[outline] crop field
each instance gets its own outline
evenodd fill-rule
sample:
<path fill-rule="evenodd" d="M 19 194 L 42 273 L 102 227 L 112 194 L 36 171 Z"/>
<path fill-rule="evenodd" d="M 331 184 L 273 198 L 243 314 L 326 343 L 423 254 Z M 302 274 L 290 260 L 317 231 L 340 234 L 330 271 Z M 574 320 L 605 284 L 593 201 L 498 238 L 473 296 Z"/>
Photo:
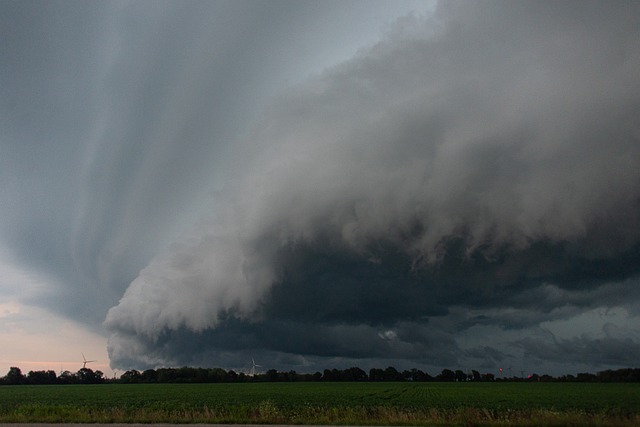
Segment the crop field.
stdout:
<path fill-rule="evenodd" d="M 35 422 L 58 423 L 70 422 L 189 423 L 257 423 L 375 425 L 598 425 L 606 426 L 640 425 L 640 384 L 560 383 L 245 383 L 241 384 L 136 384 L 0 386 L 0 422 Z"/>

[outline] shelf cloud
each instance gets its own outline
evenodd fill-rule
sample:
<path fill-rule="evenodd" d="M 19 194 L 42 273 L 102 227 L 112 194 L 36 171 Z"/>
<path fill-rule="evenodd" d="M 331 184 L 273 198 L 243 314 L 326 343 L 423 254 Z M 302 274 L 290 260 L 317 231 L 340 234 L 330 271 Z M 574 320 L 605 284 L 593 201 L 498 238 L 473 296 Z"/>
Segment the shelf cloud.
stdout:
<path fill-rule="evenodd" d="M 152 355 L 151 363 L 183 363 L 183 345 L 194 347 L 188 354 L 258 351 L 320 357 L 413 359 L 421 364 L 458 364 L 465 354 L 453 337 L 464 328 L 449 322 L 452 309 L 474 311 L 484 324 L 520 329 L 534 328 L 553 311 L 576 307 L 569 315 L 600 306 L 602 286 L 622 286 L 612 304 L 624 304 L 623 293 L 637 286 L 640 227 L 640 129 L 636 116 L 640 104 L 636 72 L 640 59 L 635 5 L 594 3 L 586 5 L 513 2 L 441 5 L 432 17 L 409 17 L 408 29 L 401 20 L 387 38 L 352 59 L 290 89 L 270 105 L 246 138 L 240 141 L 229 158 L 235 172 L 222 203 L 185 240 L 146 267 L 107 316 L 106 325 L 113 333 L 109 344 L 115 360 Z M 606 339 L 595 342 L 583 337 L 541 346 L 531 337 L 511 343 L 533 357 L 561 359 L 567 354 L 591 353 L 614 364 L 639 350 L 606 333 Z M 597 347 L 628 349 L 602 356 Z"/>
<path fill-rule="evenodd" d="M 640 356 L 640 123 L 636 115 L 640 108 L 640 5 L 632 2 L 447 1 L 401 16 L 358 50 L 328 60 L 306 47 L 322 50 L 324 38 L 334 36 L 332 49 L 352 34 L 324 24 L 357 17 L 365 8 L 356 1 L 343 13 L 337 3 L 280 2 L 186 3 L 116 3 L 87 6 L 70 20 L 88 36 L 77 51 L 57 48 L 61 55 L 9 93 L 8 154 L 0 195 L 18 200 L 2 214 L 3 238 L 17 260 L 55 283 L 51 295 L 30 296 L 30 301 L 105 328 L 112 367 L 120 369 L 194 365 L 244 369 L 254 357 L 262 366 L 306 371 L 335 366 L 495 369 L 502 365 L 559 373 L 627 366 Z M 40 103 L 49 116 L 43 129 L 28 126 L 28 111 Z M 20 141 L 45 141 L 49 131 L 55 140 L 31 157 Z M 49 76 L 59 66 L 83 95 L 65 92 L 72 84 Z M 24 96 L 42 76 L 44 96 L 39 102 Z M 25 46 L 43 59 L 48 44 Z M 79 102 L 89 106 L 59 111 L 54 105 Z M 19 171 L 40 167 L 37 177 Z M 392 4 L 380 2 L 373 9 L 383 11 Z M 88 53 L 100 39 L 100 54 Z"/>

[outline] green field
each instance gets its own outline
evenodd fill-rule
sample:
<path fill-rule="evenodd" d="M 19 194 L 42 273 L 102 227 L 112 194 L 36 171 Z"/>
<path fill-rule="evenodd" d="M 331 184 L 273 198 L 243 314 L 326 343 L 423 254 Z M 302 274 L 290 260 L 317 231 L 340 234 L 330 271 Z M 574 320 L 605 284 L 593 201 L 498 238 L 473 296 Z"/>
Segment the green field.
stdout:
<path fill-rule="evenodd" d="M 238 384 L 129 384 L 26 386 L 0 386 L 0 422 L 128 422 L 153 423 L 168 422 L 191 423 L 253 423 L 411 425 L 640 425 L 640 384 L 560 383 L 246 383 Z"/>

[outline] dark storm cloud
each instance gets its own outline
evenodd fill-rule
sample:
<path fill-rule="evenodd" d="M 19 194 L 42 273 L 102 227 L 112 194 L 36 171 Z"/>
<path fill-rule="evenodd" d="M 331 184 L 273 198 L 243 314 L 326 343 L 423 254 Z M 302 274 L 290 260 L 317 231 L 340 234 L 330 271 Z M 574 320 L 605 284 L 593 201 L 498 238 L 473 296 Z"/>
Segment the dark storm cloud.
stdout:
<path fill-rule="evenodd" d="M 543 322 L 569 322 L 589 310 L 610 304 L 627 306 L 636 315 L 634 305 L 604 291 L 630 292 L 637 302 L 640 244 L 640 128 L 637 119 L 640 103 L 637 69 L 640 64 L 640 7 L 630 2 L 494 2 L 470 3 L 443 2 L 432 17 L 402 19 L 386 39 L 347 62 L 287 92 L 268 108 L 245 141 L 236 145 L 228 160 L 238 169 L 227 191 L 229 204 L 217 206 L 211 220 L 195 228 L 193 238 L 144 269 L 106 319 L 113 363 L 118 366 L 155 354 L 153 363 L 180 362 L 185 338 L 195 354 L 247 354 L 247 350 L 352 360 L 368 357 L 445 365 L 467 359 L 486 365 L 520 355 L 542 357 L 530 340 L 513 335 L 535 330 Z M 625 362 L 603 354 L 590 359 L 587 352 L 606 342 L 586 337 L 551 346 L 547 359 L 554 361 L 572 342 L 585 363 Z M 461 337 L 474 333 L 468 340 L 485 340 L 485 345 L 464 344 Z"/>
<path fill-rule="evenodd" d="M 419 323 L 406 322 L 395 325 L 394 329 L 383 329 L 363 324 L 331 324 L 277 321 L 271 320 L 256 322 L 233 319 L 229 319 L 220 322 L 218 327 L 201 332 L 194 332 L 185 328 L 169 331 L 154 339 L 138 336 L 130 336 L 127 331 L 115 331 L 111 339 L 120 345 L 112 347 L 112 357 L 116 360 L 143 368 L 164 365 L 192 364 L 197 365 L 223 364 L 233 368 L 242 368 L 253 357 L 272 365 L 288 355 L 292 365 L 299 365 L 308 370 L 319 369 L 330 360 L 339 357 L 346 363 L 357 360 L 366 366 L 378 361 L 393 360 L 407 360 L 424 365 L 445 365 L 456 360 L 457 345 L 451 336 L 438 330 L 429 330 Z"/>
<path fill-rule="evenodd" d="M 640 265 L 640 82 L 640 6 L 632 2 L 442 2 L 433 15 L 409 14 L 398 21 L 375 46 L 368 35 L 346 57 L 342 47 L 368 31 L 364 24 L 395 3 L 359 2 L 5 2 L 0 5 L 0 123 L 2 127 L 0 164 L 0 242 L 19 267 L 46 279 L 51 289 L 29 298 L 52 310 L 95 325 L 106 316 L 112 365 L 119 368 L 196 364 L 237 367 L 253 357 L 279 368 L 350 364 L 397 363 L 421 366 L 491 366 L 520 359 L 550 368 L 565 362 L 587 367 L 631 363 L 620 353 L 637 354 Z M 318 73 L 337 58 L 352 58 Z"/>
<path fill-rule="evenodd" d="M 583 335 L 569 339 L 558 339 L 551 334 L 551 340 L 543 340 L 532 337 L 526 337 L 516 342 L 516 346 L 521 346 L 525 353 L 534 359 L 548 361 L 552 360 L 572 363 L 582 363 L 586 361 L 599 367 L 616 366 L 635 366 L 640 355 L 640 344 L 638 340 L 620 332 L 617 326 L 610 324 L 605 324 L 602 331 L 604 336 L 595 338 Z"/>

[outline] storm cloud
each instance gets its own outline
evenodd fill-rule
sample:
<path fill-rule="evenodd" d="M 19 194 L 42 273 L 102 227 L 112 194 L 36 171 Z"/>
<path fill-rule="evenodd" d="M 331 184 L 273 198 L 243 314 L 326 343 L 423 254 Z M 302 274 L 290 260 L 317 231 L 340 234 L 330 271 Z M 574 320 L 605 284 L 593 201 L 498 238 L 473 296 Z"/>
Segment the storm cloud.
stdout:
<path fill-rule="evenodd" d="M 278 2 L 161 3 L 150 9 L 146 3 L 94 3 L 63 19 L 87 37 L 87 45 L 46 60 L 47 38 L 19 37 L 24 28 L 11 31 L 46 67 L 8 92 L 9 160 L 2 160 L 2 195 L 17 201 L 3 212 L 2 237 L 16 259 L 55 279 L 52 293 L 30 298 L 72 317 L 104 321 L 112 367 L 120 369 L 192 365 L 245 369 L 253 356 L 264 367 L 308 371 L 334 366 L 494 369 L 544 369 L 553 374 L 629 365 L 640 356 L 640 262 L 640 78 L 640 5 L 632 2 L 444 2 L 401 16 L 351 53 L 336 55 L 332 63 L 321 56 L 322 48 L 350 38 L 339 28 L 367 8 L 355 1 L 342 13 L 338 3 Z M 77 82 L 77 92 L 43 96 L 50 123 L 75 129 L 75 133 L 25 126 L 37 101 L 22 96 L 34 82 L 47 92 L 70 86 L 49 76 L 56 65 Z M 58 31 L 53 11 L 39 11 L 44 30 Z M 32 156 L 18 146 L 25 140 L 41 141 L 42 153 Z M 17 183 L 26 166 L 43 171 Z M 24 199 L 15 195 L 27 188 L 39 197 Z M 66 103 L 88 105 L 65 114 Z M 75 167 L 47 167 L 55 160 Z M 377 3 L 373 9 L 385 10 L 391 3 Z M 59 144 L 45 144 L 49 132 Z"/>
<path fill-rule="evenodd" d="M 461 336 L 476 325 L 495 326 L 497 336 L 511 329 L 525 331 L 548 319 L 569 319 L 603 304 L 628 305 L 622 292 L 636 294 L 640 249 L 640 126 L 637 119 L 640 103 L 637 69 L 640 64 L 639 10 L 635 4 L 514 2 L 450 3 L 440 4 L 433 16 L 413 15 L 399 21 L 387 37 L 354 58 L 284 92 L 265 112 L 246 138 L 236 143 L 229 159 L 236 171 L 224 194 L 227 198 L 185 241 L 146 267 L 107 316 L 106 325 L 113 333 L 109 344 L 115 361 L 154 353 L 154 364 L 182 362 L 185 331 L 196 354 L 259 351 L 272 355 L 285 354 L 345 359 L 402 359 L 425 365 L 459 365 L 465 357 L 478 357 L 484 361 L 516 356 L 505 351 L 462 349 Z M 539 346 L 533 337 L 512 341 L 510 345 L 532 356 L 554 360 L 570 352 L 572 363 L 625 364 L 638 352 L 638 342 L 605 332 L 605 340 L 590 340 L 585 336 Z M 602 288 L 620 286 L 608 301 L 601 299 Z"/>

